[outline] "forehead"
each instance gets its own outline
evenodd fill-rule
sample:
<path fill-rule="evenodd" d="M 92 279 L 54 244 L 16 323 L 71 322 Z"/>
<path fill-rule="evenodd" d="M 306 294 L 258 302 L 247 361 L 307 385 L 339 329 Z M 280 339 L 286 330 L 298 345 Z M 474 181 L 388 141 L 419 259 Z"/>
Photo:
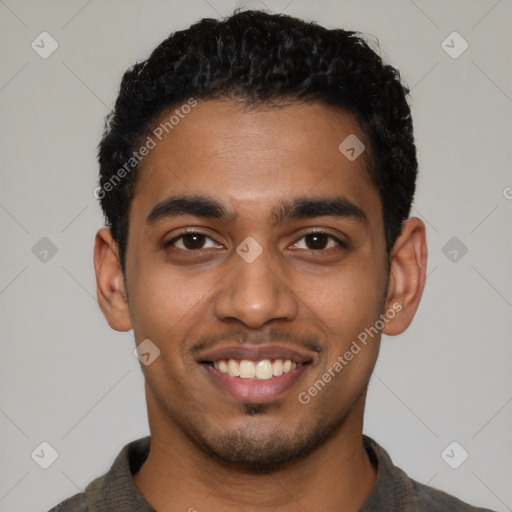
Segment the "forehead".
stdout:
<path fill-rule="evenodd" d="M 239 104 L 231 101 L 202 101 L 185 113 L 178 106 L 163 114 L 150 134 L 155 144 L 141 163 L 130 215 L 132 222 L 137 217 L 147 215 L 156 204 L 171 196 L 182 195 L 203 195 L 214 196 L 235 210 L 245 210 L 263 217 L 277 203 L 292 197 L 342 195 L 362 209 L 369 217 L 380 216 L 381 209 L 379 195 L 367 172 L 365 151 L 355 160 L 346 157 L 354 154 L 340 151 L 339 146 L 346 141 L 366 144 L 364 135 L 352 116 L 345 112 L 316 103 L 274 108 L 260 108 L 242 109 Z M 168 122 L 174 114 L 172 124 Z M 177 109 L 181 115 L 174 115 Z"/>

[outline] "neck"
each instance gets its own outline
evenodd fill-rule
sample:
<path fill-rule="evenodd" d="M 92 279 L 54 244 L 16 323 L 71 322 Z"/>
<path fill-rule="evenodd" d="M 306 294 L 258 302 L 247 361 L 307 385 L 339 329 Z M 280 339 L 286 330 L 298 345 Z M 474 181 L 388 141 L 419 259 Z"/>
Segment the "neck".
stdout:
<path fill-rule="evenodd" d="M 180 429 L 159 417 L 158 408 L 148 395 L 148 409 L 152 437 L 150 454 L 140 470 L 134 477 L 134 483 L 147 502 L 158 512 L 191 511 L 208 512 L 222 510 L 226 512 L 243 510 L 248 512 L 281 511 L 285 512 L 297 510 L 297 505 L 306 510 L 339 510 L 345 512 L 358 511 L 365 503 L 376 481 L 376 470 L 371 463 L 362 443 L 362 429 L 365 395 L 362 395 L 350 410 L 338 431 L 323 445 L 302 461 L 270 474 L 251 474 L 238 472 L 217 462 L 206 455 L 194 445 Z"/>

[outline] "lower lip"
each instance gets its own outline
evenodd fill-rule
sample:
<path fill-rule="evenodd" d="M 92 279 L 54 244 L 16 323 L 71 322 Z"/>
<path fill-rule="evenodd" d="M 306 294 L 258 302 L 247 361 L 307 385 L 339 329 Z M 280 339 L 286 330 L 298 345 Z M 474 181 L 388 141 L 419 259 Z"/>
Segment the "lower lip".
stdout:
<path fill-rule="evenodd" d="M 211 366 L 203 363 L 202 365 L 216 384 L 238 401 L 248 403 L 259 403 L 275 401 L 285 395 L 296 383 L 307 369 L 310 364 L 304 364 L 289 372 L 273 378 L 264 380 L 252 379 L 245 379 L 238 377 L 233 377 L 217 370 Z"/>

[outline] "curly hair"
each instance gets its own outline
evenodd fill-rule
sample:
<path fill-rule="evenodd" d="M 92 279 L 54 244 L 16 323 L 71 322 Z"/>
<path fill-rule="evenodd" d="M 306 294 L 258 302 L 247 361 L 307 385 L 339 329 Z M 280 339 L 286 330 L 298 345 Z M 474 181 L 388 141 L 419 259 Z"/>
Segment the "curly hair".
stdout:
<path fill-rule="evenodd" d="M 130 204 L 134 193 L 138 164 L 112 187 L 112 177 L 125 166 L 157 119 L 169 109 L 192 98 L 207 100 L 221 98 L 236 99 L 249 106 L 277 106 L 287 102 L 317 102 L 351 112 L 369 142 L 367 170 L 380 195 L 388 255 L 401 230 L 402 223 L 409 215 L 415 189 L 417 163 L 411 113 L 406 98 L 410 90 L 401 82 L 398 70 L 384 63 L 358 32 L 325 28 L 313 22 L 307 22 L 287 15 L 269 14 L 262 11 L 242 11 L 223 20 L 203 19 L 184 30 L 173 33 L 154 50 L 146 61 L 135 64 L 125 72 L 113 111 L 107 116 L 103 138 L 99 144 L 100 190 L 99 198 L 106 222 L 119 248 L 120 259 L 124 272 L 127 242 Z"/>

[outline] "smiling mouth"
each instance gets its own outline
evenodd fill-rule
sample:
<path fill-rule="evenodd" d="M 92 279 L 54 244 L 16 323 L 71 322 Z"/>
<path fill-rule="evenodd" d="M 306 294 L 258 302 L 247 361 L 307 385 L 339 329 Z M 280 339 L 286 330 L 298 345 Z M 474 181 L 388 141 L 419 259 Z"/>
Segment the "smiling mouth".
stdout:
<path fill-rule="evenodd" d="M 260 359 L 256 360 L 231 358 L 212 361 L 202 361 L 202 366 L 214 384 L 222 389 L 237 401 L 247 403 L 269 403 L 282 399 L 299 381 L 311 365 L 312 361 L 299 362 L 288 359 Z"/>
<path fill-rule="evenodd" d="M 263 344 L 257 345 L 249 343 L 245 344 L 233 344 L 202 351 L 197 355 L 196 360 L 204 370 L 213 385 L 229 395 L 238 402 L 253 403 L 269 403 L 284 399 L 285 395 L 303 379 L 309 369 L 318 363 L 317 352 L 298 345 L 293 346 L 280 344 Z"/>
<path fill-rule="evenodd" d="M 267 380 L 287 374 L 303 366 L 311 363 L 311 361 L 302 362 L 296 362 L 289 359 L 261 359 L 256 361 L 245 359 L 231 359 L 223 359 L 215 361 L 204 361 L 203 364 L 207 364 L 216 370 L 231 377 L 237 377 L 241 379 L 254 380 Z"/>

